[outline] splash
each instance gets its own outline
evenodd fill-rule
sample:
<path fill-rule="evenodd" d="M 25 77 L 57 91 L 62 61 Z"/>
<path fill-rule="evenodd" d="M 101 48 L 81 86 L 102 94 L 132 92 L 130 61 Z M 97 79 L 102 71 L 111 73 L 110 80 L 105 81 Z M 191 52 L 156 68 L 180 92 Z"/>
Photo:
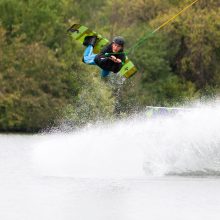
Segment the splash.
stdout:
<path fill-rule="evenodd" d="M 149 132 L 147 144 L 144 148 L 145 156 L 145 172 L 160 175 L 168 174 L 169 175 L 219 175 L 220 173 L 220 117 L 220 105 L 209 104 L 211 105 L 202 105 L 189 109 L 186 111 L 181 111 L 172 117 L 166 118 L 167 119 L 161 118 L 151 122 L 151 128 L 148 127 Z"/>
<path fill-rule="evenodd" d="M 86 178 L 94 177 L 101 178 L 107 178 L 142 177 L 148 175 L 160 176 L 163 175 L 220 175 L 220 104 L 206 104 L 197 106 L 186 111 L 182 110 L 176 111 L 174 115 L 160 116 L 150 119 L 146 117 L 146 114 L 141 114 L 131 119 L 120 121 L 113 124 L 100 125 L 84 129 L 73 133 L 47 134 L 40 138 L 38 143 L 33 147 L 33 159 L 34 165 L 37 171 L 44 175 L 51 176 L 81 177 Z"/>

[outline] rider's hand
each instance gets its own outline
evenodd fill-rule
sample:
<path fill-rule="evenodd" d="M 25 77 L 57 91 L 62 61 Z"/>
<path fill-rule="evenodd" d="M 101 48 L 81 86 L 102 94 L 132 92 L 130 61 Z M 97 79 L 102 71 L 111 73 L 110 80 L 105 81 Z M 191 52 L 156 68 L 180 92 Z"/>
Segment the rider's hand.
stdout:
<path fill-rule="evenodd" d="M 123 62 L 121 60 L 112 55 L 110 58 L 113 62 L 119 63 Z"/>
<path fill-rule="evenodd" d="M 115 62 L 117 59 L 115 56 L 111 55 L 110 59 Z"/>
<path fill-rule="evenodd" d="M 118 63 L 122 63 L 121 59 L 118 59 L 117 57 L 116 62 Z"/>

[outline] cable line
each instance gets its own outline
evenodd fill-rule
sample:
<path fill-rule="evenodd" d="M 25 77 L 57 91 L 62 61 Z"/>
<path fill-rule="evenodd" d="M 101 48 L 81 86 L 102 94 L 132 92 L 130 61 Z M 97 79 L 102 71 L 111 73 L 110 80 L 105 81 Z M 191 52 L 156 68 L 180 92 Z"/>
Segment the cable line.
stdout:
<path fill-rule="evenodd" d="M 129 48 L 127 52 L 111 53 L 106 53 L 105 55 L 107 56 L 117 54 L 122 54 L 122 53 L 127 55 L 128 54 L 132 52 L 138 47 L 145 41 L 161 29 L 167 25 L 175 19 L 181 14 L 191 7 L 192 6 L 198 1 L 200 0 L 196 0 L 194 1 L 190 4 L 184 8 L 175 15 L 162 24 L 154 30 L 151 32 L 146 34 L 137 41 L 133 46 Z"/>

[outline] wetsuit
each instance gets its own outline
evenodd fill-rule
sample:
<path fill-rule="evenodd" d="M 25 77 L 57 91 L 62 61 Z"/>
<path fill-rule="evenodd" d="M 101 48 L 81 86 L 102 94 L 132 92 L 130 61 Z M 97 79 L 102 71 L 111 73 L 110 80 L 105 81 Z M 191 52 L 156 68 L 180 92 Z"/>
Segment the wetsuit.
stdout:
<path fill-rule="evenodd" d="M 93 47 L 94 46 L 90 45 L 85 50 L 83 59 L 84 63 L 91 65 L 95 65 L 99 66 L 102 70 L 101 72 L 101 76 L 104 77 L 108 76 L 110 72 L 114 72 L 115 73 L 119 72 L 122 66 L 122 63 L 126 62 L 125 61 L 125 54 L 122 53 L 118 54 L 112 54 L 117 58 L 119 59 L 123 62 L 121 63 L 117 63 L 113 61 L 110 58 L 104 54 L 109 53 L 113 53 L 112 48 L 112 43 L 103 48 L 103 50 L 98 54 L 94 54 L 93 51 Z M 118 52 L 123 52 L 123 50 L 122 50 Z M 111 56 L 110 54 L 109 56 Z"/>

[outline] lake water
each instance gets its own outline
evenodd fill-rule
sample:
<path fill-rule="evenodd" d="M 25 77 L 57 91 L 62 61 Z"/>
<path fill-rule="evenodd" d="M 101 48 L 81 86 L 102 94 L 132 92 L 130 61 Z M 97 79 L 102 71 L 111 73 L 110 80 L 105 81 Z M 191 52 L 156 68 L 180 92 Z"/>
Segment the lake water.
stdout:
<path fill-rule="evenodd" d="M 65 132 L 36 135 L 0 135 L 0 219 L 5 220 L 75 220 L 160 220 L 164 219 L 173 220 L 208 220 L 220 220 L 220 133 L 220 105 L 215 105 L 192 110 L 188 112 L 181 113 L 171 117 L 146 120 L 142 116 L 108 125 L 100 125 L 86 128 L 76 132 L 64 133 Z"/>

